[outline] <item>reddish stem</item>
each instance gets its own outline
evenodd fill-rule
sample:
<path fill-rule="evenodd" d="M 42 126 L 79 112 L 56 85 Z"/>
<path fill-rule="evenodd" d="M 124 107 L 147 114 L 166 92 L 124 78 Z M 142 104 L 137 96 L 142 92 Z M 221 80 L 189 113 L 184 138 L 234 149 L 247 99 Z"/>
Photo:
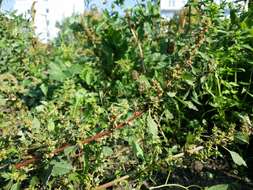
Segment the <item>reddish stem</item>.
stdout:
<path fill-rule="evenodd" d="M 132 117 L 131 117 L 126 121 L 121 123 L 112 129 L 104 131 L 98 133 L 93 136 L 89 137 L 81 142 L 81 144 L 88 144 L 92 142 L 102 138 L 108 136 L 113 133 L 115 129 L 119 129 L 124 127 L 130 123 L 131 121 L 135 120 L 135 119 L 143 114 L 143 112 L 135 112 Z M 32 164 L 41 160 L 41 157 L 38 157 L 34 156 L 30 159 L 24 160 L 19 163 L 15 164 L 15 168 L 17 169 L 21 169 L 21 168 L 26 166 L 30 164 Z M 57 155 L 64 151 L 67 148 L 71 146 L 70 144 L 66 144 L 56 149 L 50 154 L 51 156 L 52 157 Z"/>

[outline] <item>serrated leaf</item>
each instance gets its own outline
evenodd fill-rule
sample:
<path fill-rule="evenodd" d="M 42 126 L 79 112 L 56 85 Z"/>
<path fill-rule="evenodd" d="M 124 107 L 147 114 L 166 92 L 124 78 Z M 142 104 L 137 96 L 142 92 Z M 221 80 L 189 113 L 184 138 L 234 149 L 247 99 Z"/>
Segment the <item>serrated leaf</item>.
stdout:
<path fill-rule="evenodd" d="M 148 133 L 149 133 L 151 134 L 153 139 L 156 139 L 158 136 L 158 128 L 157 124 L 153 119 L 150 114 L 149 114 L 147 118 Z"/>
<path fill-rule="evenodd" d="M 228 190 L 229 188 L 229 184 L 218 184 L 220 185 L 215 185 L 210 187 L 206 187 L 205 190 Z"/>
<path fill-rule="evenodd" d="M 51 163 L 53 166 L 51 174 L 53 176 L 61 176 L 66 174 L 70 172 L 73 168 L 71 164 L 66 161 L 63 160 L 58 162 L 56 161 L 52 161 Z"/>
<path fill-rule="evenodd" d="M 242 166 L 242 165 L 246 167 L 247 167 L 247 165 L 243 158 L 237 153 L 233 151 L 231 151 L 227 149 L 229 152 L 235 164 L 240 165 L 238 166 Z"/>

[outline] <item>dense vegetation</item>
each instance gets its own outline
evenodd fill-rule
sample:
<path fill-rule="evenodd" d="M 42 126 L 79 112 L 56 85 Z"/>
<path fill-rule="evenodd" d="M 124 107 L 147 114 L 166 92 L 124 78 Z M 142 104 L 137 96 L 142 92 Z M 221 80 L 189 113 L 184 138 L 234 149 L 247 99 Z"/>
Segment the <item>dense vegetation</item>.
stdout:
<path fill-rule="evenodd" d="M 253 102 L 252 80 L 253 68 L 253 10 L 241 11 L 238 7 L 223 4 L 219 6 L 208 0 L 200 3 L 188 3 L 188 13 L 171 21 L 163 20 L 159 14 L 159 6 L 151 2 L 140 4 L 129 10 L 122 16 L 117 12 L 88 12 L 81 16 L 74 16 L 66 20 L 61 26 L 61 33 L 55 41 L 46 45 L 40 43 L 34 36 L 30 22 L 14 15 L 0 15 L 0 164 L 0 189 L 91 189 L 123 176 L 120 182 L 122 189 L 160 189 L 164 187 L 174 189 L 203 189 L 197 186 L 185 187 L 181 185 L 203 185 L 193 181 L 188 184 L 179 179 L 175 181 L 175 175 L 179 175 L 179 169 L 191 170 L 192 174 L 211 180 L 215 186 L 216 169 L 235 178 L 238 183 L 251 183 L 247 171 L 252 171 L 252 142 L 250 142 L 252 132 Z M 208 189 L 226 189 L 234 187 L 223 184 Z M 230 17 L 224 17 L 225 5 L 230 7 Z M 181 183 L 173 186 L 172 182 Z"/>

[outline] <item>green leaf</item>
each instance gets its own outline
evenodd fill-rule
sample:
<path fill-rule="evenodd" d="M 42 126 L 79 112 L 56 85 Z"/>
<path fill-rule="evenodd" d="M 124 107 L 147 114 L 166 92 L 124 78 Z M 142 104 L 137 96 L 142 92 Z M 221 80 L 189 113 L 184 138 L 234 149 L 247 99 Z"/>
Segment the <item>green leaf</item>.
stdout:
<path fill-rule="evenodd" d="M 71 76 L 78 74 L 80 74 L 80 72 L 81 72 L 83 67 L 81 65 L 76 64 L 72 65 L 72 66 L 68 68 L 68 72 L 69 72 Z"/>
<path fill-rule="evenodd" d="M 46 97 L 48 92 L 48 87 L 44 84 L 43 83 L 40 87 L 41 90 Z"/>
<path fill-rule="evenodd" d="M 144 155 L 143 151 L 141 147 L 137 141 L 137 140 L 132 139 L 130 142 L 132 146 L 134 153 L 138 158 L 143 159 L 144 159 Z"/>
<path fill-rule="evenodd" d="M 92 76 L 92 70 L 91 69 L 87 70 L 87 71 L 85 79 L 86 82 L 89 86 L 92 82 L 92 78 L 93 74 Z"/>
<path fill-rule="evenodd" d="M 93 69 L 89 67 L 85 67 L 82 72 L 81 77 L 85 82 L 89 85 L 93 84 L 96 79 L 96 77 Z"/>
<path fill-rule="evenodd" d="M 138 80 L 140 83 L 144 85 L 147 89 L 151 87 L 151 83 L 150 85 L 148 78 L 144 75 L 140 75 L 139 79 Z"/>
<path fill-rule="evenodd" d="M 30 182 L 30 186 L 34 187 L 40 183 L 38 182 L 40 182 L 38 177 L 37 176 L 33 176 Z"/>
<path fill-rule="evenodd" d="M 10 190 L 20 190 L 21 185 L 18 181 L 17 183 L 13 184 Z"/>
<path fill-rule="evenodd" d="M 209 61 L 210 60 L 210 56 L 209 58 L 208 54 L 203 53 L 199 51 L 197 51 L 197 55 L 198 53 L 204 60 Z"/>
<path fill-rule="evenodd" d="M 66 75 L 63 70 L 60 66 L 59 64 L 52 63 L 50 64 L 49 65 L 49 72 L 48 70 L 50 78 L 50 79 L 62 82 L 65 80 L 66 76 Z"/>
<path fill-rule="evenodd" d="M 103 146 L 102 153 L 103 155 L 107 157 L 108 156 L 112 155 L 113 153 L 113 151 L 110 147 L 106 146 L 104 148 Z"/>
<path fill-rule="evenodd" d="M 205 190 L 228 190 L 229 188 L 229 184 L 218 184 L 220 185 L 215 185 L 210 187 L 206 187 Z"/>
<path fill-rule="evenodd" d="M 51 162 L 51 166 L 52 164 L 53 166 L 51 174 L 53 176 L 61 176 L 66 174 L 70 172 L 73 168 L 71 164 L 66 161 L 62 160 L 58 162 L 54 160 Z"/>
<path fill-rule="evenodd" d="M 253 51 L 253 48 L 249 45 L 247 44 L 243 44 L 245 45 L 242 45 L 242 47 L 251 51 Z"/>
<path fill-rule="evenodd" d="M 184 101 L 184 102 L 187 106 L 188 108 L 193 110 L 198 111 L 198 108 L 190 101 Z"/>
<path fill-rule="evenodd" d="M 242 166 L 242 165 L 246 167 L 247 167 L 247 165 L 243 158 L 237 153 L 233 151 L 231 151 L 226 148 L 224 149 L 228 150 L 235 164 L 240 165 L 238 166 Z"/>
<path fill-rule="evenodd" d="M 4 100 L 4 98 L 1 94 L 0 97 L 0 106 L 4 106 L 6 103 L 7 102 L 5 98 Z"/>
<path fill-rule="evenodd" d="M 49 119 L 48 126 L 48 131 L 50 131 L 51 132 L 55 130 L 55 125 L 53 120 L 51 119 Z"/>
<path fill-rule="evenodd" d="M 40 122 L 35 116 L 32 122 L 32 128 L 37 129 L 37 130 L 40 129 Z"/>
<path fill-rule="evenodd" d="M 241 132 L 237 132 L 235 135 L 235 139 L 238 143 L 243 144 L 249 144 L 249 135 L 245 133 Z"/>
<path fill-rule="evenodd" d="M 185 73 L 181 76 L 183 81 L 184 81 L 191 86 L 195 86 L 194 85 L 195 80 L 193 75 L 189 73 Z"/>
<path fill-rule="evenodd" d="M 157 124 L 153 119 L 150 114 L 149 114 L 147 118 L 148 133 L 149 133 L 151 134 L 153 139 L 159 138 L 158 137 L 158 126 Z"/>
<path fill-rule="evenodd" d="M 165 110 L 164 113 L 167 120 L 171 120 L 175 118 L 174 117 L 173 115 L 169 110 Z"/>
<path fill-rule="evenodd" d="M 176 92 L 168 92 L 167 95 L 172 98 L 176 96 Z"/>

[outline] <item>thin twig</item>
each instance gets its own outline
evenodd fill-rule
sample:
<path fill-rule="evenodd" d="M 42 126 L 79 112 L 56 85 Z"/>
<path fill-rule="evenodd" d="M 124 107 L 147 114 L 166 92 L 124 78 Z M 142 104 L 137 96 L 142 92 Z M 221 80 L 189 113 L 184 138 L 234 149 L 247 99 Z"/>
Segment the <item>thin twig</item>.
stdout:
<path fill-rule="evenodd" d="M 118 179 L 116 179 L 112 181 L 105 184 L 99 186 L 94 189 L 95 190 L 103 190 L 116 185 L 118 183 L 129 178 L 129 175 L 125 175 L 127 176 L 124 176 Z"/>
<path fill-rule="evenodd" d="M 167 187 L 171 188 L 169 187 L 175 187 L 180 188 L 186 190 L 190 190 L 192 188 L 196 188 L 203 189 L 203 188 L 197 185 L 184 186 L 179 184 L 165 184 L 163 185 L 151 187 L 150 186 L 149 190 L 160 189 Z"/>

